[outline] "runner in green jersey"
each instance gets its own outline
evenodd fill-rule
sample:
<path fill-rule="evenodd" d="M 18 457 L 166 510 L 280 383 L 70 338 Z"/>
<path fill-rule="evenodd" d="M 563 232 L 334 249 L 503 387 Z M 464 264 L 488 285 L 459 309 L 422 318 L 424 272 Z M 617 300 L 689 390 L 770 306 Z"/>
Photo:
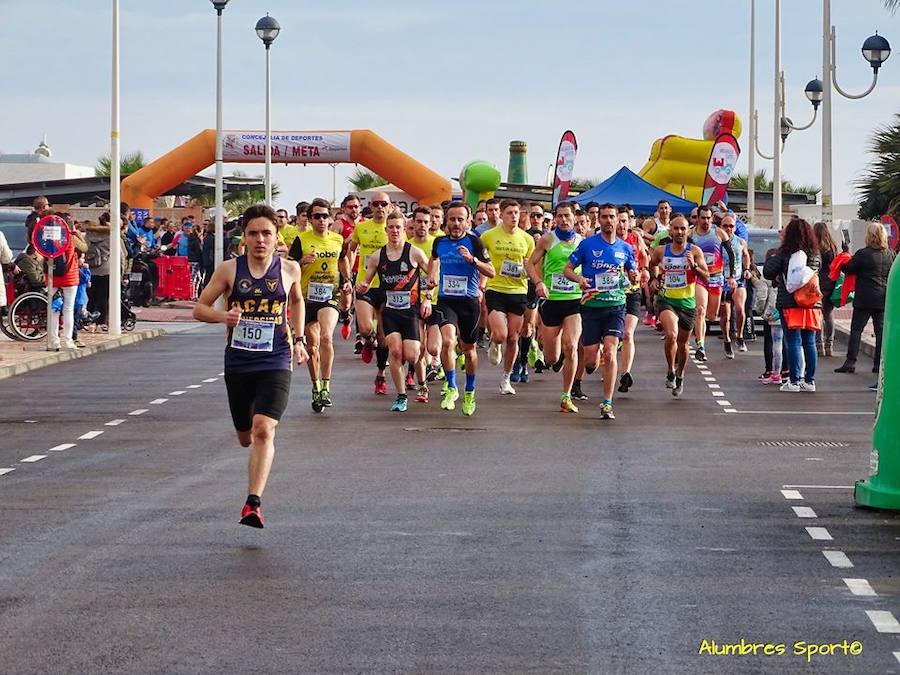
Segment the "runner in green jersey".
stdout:
<path fill-rule="evenodd" d="M 579 412 L 572 400 L 571 391 L 578 361 L 578 345 L 581 332 L 580 304 L 582 293 L 578 285 L 565 277 L 564 270 L 569 258 L 583 239 L 575 232 L 575 205 L 570 202 L 560 202 L 554 210 L 554 228 L 539 240 L 532 255 L 525 263 L 526 270 L 536 289 L 536 294 L 540 301 L 539 310 L 542 324 L 540 331 L 545 362 L 558 372 L 561 354 L 563 359 L 563 389 L 560 400 L 560 411 L 565 412 Z"/>

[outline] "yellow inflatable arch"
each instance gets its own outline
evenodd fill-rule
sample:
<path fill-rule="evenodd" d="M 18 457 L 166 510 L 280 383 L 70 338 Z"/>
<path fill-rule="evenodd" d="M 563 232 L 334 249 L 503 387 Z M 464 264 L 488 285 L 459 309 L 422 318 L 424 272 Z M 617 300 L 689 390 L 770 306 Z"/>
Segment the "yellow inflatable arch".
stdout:
<path fill-rule="evenodd" d="M 358 163 L 373 171 L 406 192 L 421 204 L 436 204 L 450 198 L 452 190 L 450 182 L 369 130 L 346 130 L 342 131 L 304 131 L 272 132 L 272 163 Z M 121 198 L 132 207 L 150 209 L 154 199 L 215 163 L 216 131 L 207 128 L 192 138 L 126 178 L 122 181 Z M 263 163 L 265 158 L 266 133 L 255 131 L 223 131 L 223 161 L 234 163 Z"/>

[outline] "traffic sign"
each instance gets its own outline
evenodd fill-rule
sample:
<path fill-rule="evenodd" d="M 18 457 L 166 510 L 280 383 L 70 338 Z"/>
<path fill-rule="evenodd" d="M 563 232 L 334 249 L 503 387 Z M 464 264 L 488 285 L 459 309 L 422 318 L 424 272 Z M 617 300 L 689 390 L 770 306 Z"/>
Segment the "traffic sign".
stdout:
<path fill-rule="evenodd" d="M 56 258 L 63 255 L 68 248 L 71 236 L 68 225 L 64 219 L 56 215 L 43 216 L 36 224 L 32 234 L 32 244 L 41 255 L 47 258 Z"/>
<path fill-rule="evenodd" d="M 881 222 L 885 229 L 888 236 L 889 244 L 889 248 L 893 250 L 897 250 L 898 244 L 900 241 L 900 230 L 896 221 L 892 216 L 885 215 L 881 217 Z"/>

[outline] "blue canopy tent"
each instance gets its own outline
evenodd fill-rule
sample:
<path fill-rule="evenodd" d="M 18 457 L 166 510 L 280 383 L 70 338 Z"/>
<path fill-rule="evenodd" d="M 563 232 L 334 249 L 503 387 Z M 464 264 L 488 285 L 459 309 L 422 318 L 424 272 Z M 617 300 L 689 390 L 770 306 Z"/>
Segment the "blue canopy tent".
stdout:
<path fill-rule="evenodd" d="M 618 205 L 626 203 L 630 204 L 636 213 L 644 213 L 651 214 L 655 212 L 659 200 L 664 199 L 669 201 L 674 212 L 681 212 L 686 214 L 697 204 L 669 193 L 651 184 L 623 166 L 620 170 L 599 184 L 573 198 L 575 202 L 582 206 L 592 201 L 600 203 L 609 202 Z"/>

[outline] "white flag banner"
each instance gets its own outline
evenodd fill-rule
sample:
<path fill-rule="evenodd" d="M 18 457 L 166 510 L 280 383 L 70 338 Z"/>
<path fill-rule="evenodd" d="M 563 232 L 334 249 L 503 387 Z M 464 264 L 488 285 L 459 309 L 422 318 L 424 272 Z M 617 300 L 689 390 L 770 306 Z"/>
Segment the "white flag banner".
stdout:
<path fill-rule="evenodd" d="M 316 133 L 272 133 L 272 163 L 333 163 L 350 161 L 350 132 Z M 262 132 L 240 131 L 224 131 L 223 136 L 223 160 L 233 162 L 248 163 L 265 161 L 266 147 L 266 134 Z"/>

